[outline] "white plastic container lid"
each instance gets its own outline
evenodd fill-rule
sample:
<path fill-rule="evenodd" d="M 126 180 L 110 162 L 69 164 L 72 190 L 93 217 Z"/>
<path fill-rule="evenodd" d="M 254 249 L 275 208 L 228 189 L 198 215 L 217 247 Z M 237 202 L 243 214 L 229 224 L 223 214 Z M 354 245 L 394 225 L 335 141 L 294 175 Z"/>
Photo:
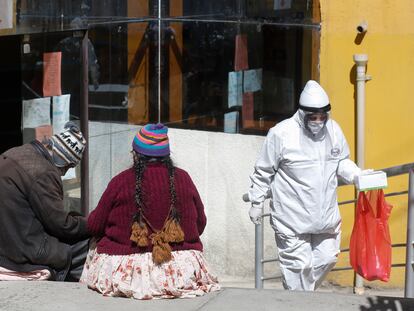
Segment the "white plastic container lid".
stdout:
<path fill-rule="evenodd" d="M 381 171 L 374 171 L 370 172 L 364 173 L 357 177 L 356 180 L 355 184 L 356 188 L 360 191 L 365 191 L 378 189 L 382 189 L 387 187 L 387 177 L 385 172 Z"/>

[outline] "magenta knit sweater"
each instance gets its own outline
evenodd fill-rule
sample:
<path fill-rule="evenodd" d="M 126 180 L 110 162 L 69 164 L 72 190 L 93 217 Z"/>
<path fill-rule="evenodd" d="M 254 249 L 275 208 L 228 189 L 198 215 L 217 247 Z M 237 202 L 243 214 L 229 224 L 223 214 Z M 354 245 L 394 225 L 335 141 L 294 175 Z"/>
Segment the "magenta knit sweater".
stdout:
<path fill-rule="evenodd" d="M 112 255 L 125 255 L 152 251 L 152 246 L 141 248 L 130 240 L 132 218 L 137 210 L 135 202 L 135 170 L 131 168 L 122 172 L 111 180 L 101 198 L 96 208 L 90 215 L 88 219 L 88 229 L 94 237 L 98 238 L 97 249 L 98 253 L 104 253 Z M 185 242 L 171 245 L 173 250 L 187 250 L 192 249 L 202 251 L 203 247 L 200 238 L 206 224 L 206 217 L 204 213 L 204 208 L 197 190 L 188 173 L 176 167 L 175 174 L 175 186 L 177 197 L 176 207 L 182 217 L 180 223 L 185 235 Z M 168 177 L 168 171 L 164 164 L 156 163 L 148 164 L 143 176 L 143 187 L 142 196 L 145 203 L 144 214 L 151 224 L 157 230 L 161 229 L 167 216 L 170 204 Z"/>

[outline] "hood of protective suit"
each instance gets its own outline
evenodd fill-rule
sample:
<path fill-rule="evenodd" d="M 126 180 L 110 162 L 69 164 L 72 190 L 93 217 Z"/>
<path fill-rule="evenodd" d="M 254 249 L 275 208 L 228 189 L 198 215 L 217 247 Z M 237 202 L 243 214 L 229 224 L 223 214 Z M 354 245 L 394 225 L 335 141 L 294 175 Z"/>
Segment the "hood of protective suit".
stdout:
<path fill-rule="evenodd" d="M 318 82 L 311 80 L 309 80 L 306 84 L 300 96 L 299 103 L 299 108 L 305 111 L 310 112 L 325 112 L 330 111 L 330 103 L 329 98 L 327 94 L 324 89 L 320 86 Z"/>
<path fill-rule="evenodd" d="M 329 117 L 329 112 L 331 108 L 328 96 L 324 89 L 320 86 L 318 82 L 311 80 L 309 80 L 306 84 L 300 96 L 299 103 L 299 108 L 298 112 L 299 120 L 301 126 L 314 136 L 321 136 L 326 125 L 326 123 Z M 326 121 L 313 121 L 309 120 L 309 116 L 313 113 L 320 113 L 327 114 L 327 118 Z"/>

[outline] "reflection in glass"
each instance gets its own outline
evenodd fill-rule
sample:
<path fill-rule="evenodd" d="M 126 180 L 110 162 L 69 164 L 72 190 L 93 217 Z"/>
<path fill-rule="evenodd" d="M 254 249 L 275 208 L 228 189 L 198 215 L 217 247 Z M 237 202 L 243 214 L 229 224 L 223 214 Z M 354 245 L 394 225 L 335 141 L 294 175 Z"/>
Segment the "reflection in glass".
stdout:
<path fill-rule="evenodd" d="M 53 1 L 37 0 L 16 0 L 16 26 L 15 33 L 33 33 L 59 31 L 83 28 L 87 28 L 89 24 L 94 23 L 142 18 L 148 18 L 151 16 L 156 16 L 156 10 L 152 9 L 150 11 L 149 1 L 145 0 L 130 0 L 126 1 L 112 0 L 74 0 L 70 1 L 60 0 Z"/>
<path fill-rule="evenodd" d="M 240 6 L 241 0 L 213 0 L 209 1 L 197 0 L 164 0 L 165 5 L 169 4 L 169 17 L 180 17 L 200 19 L 231 19 L 236 17 L 240 15 Z"/>
<path fill-rule="evenodd" d="M 158 109 L 157 85 L 158 81 L 157 76 L 158 69 L 156 65 L 158 52 L 157 41 L 157 22 L 145 22 L 143 23 L 130 23 L 95 25 L 89 31 L 89 36 L 94 47 L 100 70 L 99 85 L 89 84 L 89 119 L 99 121 L 112 121 L 137 124 L 147 123 L 150 119 L 157 121 Z"/>
<path fill-rule="evenodd" d="M 70 120 L 80 125 L 81 63 L 81 48 L 83 33 L 65 32 L 58 32 L 45 36 L 41 34 L 34 34 L 22 37 L 19 43 L 22 51 L 20 62 L 21 73 L 17 73 L 21 76 L 21 98 L 15 98 L 15 105 L 21 106 L 23 102 L 27 106 L 21 113 L 22 122 L 18 129 L 21 131 L 22 143 L 27 143 L 35 139 L 41 140 L 45 137 L 61 132 L 65 123 Z M 63 179 L 65 201 L 65 208 L 81 213 L 80 185 L 81 181 L 80 165 L 74 169 L 69 170 L 68 174 Z M 54 88 L 45 88 L 46 74 L 50 74 L 53 79 L 54 70 L 60 73 L 61 83 Z M 45 66 L 45 60 L 49 57 L 58 57 L 59 62 L 49 73 Z M 40 110 L 34 106 L 39 104 L 46 105 L 46 109 Z M 32 113 L 26 109 L 33 109 Z"/>
<path fill-rule="evenodd" d="M 277 122 L 292 115 L 296 109 L 297 97 L 305 81 L 312 77 L 313 55 L 311 49 L 312 36 L 318 36 L 317 31 L 307 28 L 293 27 L 289 28 L 271 25 L 234 24 L 222 23 L 185 22 L 181 23 L 170 23 L 168 32 L 174 34 L 174 40 L 169 39 L 164 45 L 168 45 L 164 66 L 168 63 L 169 79 L 169 88 L 163 91 L 173 93 L 167 97 L 164 93 L 162 109 L 170 113 L 162 113 L 163 121 L 171 126 L 232 132 L 251 133 L 264 133 Z M 180 53 L 173 53 L 174 46 Z"/>
<path fill-rule="evenodd" d="M 187 19 L 210 20 L 231 20 L 244 21 L 249 20 L 254 21 L 280 23 L 306 23 L 319 22 L 314 20 L 313 12 L 315 7 L 318 7 L 318 0 L 275 0 L 271 1 L 265 0 L 213 0 L 209 1 L 197 0 L 163 0 L 164 5 L 169 7 L 169 14 L 163 17 L 170 17 Z"/>

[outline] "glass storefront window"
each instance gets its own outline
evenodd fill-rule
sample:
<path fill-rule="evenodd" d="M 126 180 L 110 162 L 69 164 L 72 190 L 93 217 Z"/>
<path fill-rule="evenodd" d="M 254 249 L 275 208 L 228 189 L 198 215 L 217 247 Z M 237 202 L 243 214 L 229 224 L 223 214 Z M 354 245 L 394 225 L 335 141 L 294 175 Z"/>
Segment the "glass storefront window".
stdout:
<path fill-rule="evenodd" d="M 307 79 L 318 79 L 318 53 L 317 46 L 319 35 L 318 17 L 313 14 L 316 1 L 239 1 L 235 0 L 221 1 L 209 1 L 163 0 L 161 7 L 162 17 L 139 22 L 99 24 L 90 26 L 90 38 L 94 45 L 101 72 L 100 86 L 90 90 L 90 118 L 94 120 L 124 122 L 131 124 L 143 124 L 147 122 L 163 122 L 173 127 L 251 134 L 265 134 L 270 127 L 293 114 L 297 106 L 297 96 Z M 158 1 L 149 1 L 149 11 L 158 11 Z"/>
<path fill-rule="evenodd" d="M 89 97 L 90 119 L 100 121 L 112 121 L 131 124 L 142 124 L 148 122 L 163 122 L 175 127 L 241 133 L 264 134 L 271 125 L 291 115 L 296 108 L 297 96 L 305 81 L 312 78 L 318 79 L 318 59 L 319 21 L 317 0 L 220 0 L 205 1 L 197 0 L 155 0 L 143 1 L 91 0 L 59 1 L 21 0 L 16 2 L 16 29 L 46 32 L 69 29 L 89 30 Z"/>
<path fill-rule="evenodd" d="M 239 24 L 215 22 L 197 22 L 187 21 L 182 23 L 171 23 L 165 28 L 179 38 L 165 42 L 164 64 L 169 72 L 169 88 L 165 91 L 173 93 L 167 97 L 164 93 L 161 111 L 162 121 L 172 126 L 200 129 L 208 129 L 233 133 L 264 133 L 277 122 L 293 114 L 296 109 L 297 95 L 306 80 L 311 79 L 312 69 L 312 56 L 307 46 L 315 32 L 312 28 L 284 27 L 268 24 Z M 177 45 L 181 42 L 180 55 L 173 53 L 173 44 Z M 177 85 L 182 87 L 177 90 Z"/>

